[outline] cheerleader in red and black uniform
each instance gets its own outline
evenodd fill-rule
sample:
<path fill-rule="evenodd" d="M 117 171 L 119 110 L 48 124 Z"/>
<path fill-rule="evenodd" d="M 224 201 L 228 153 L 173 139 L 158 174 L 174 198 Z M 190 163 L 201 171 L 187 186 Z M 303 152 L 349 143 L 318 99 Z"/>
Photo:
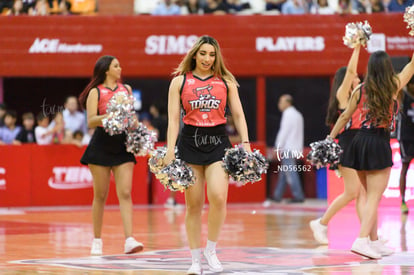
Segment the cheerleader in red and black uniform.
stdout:
<path fill-rule="evenodd" d="M 136 161 L 134 155 L 126 151 L 125 140 L 126 142 L 126 134 L 121 134 L 112 136 L 105 132 L 102 126 L 102 119 L 106 117 L 106 106 L 111 97 L 117 93 L 122 93 L 131 94 L 131 87 L 120 82 L 121 74 L 121 68 L 118 60 L 112 56 L 103 56 L 96 62 L 92 79 L 80 96 L 79 101 L 87 112 L 88 127 L 96 129 L 81 159 L 81 163 L 89 166 L 93 179 L 93 183 L 94 197 L 92 207 L 94 238 L 91 250 L 92 255 L 102 255 L 102 241 L 101 237 L 104 207 L 108 195 L 109 189 L 111 172 L 113 173 L 116 184 L 116 188 L 120 206 L 121 215 L 124 227 L 125 239 L 124 252 L 128 254 L 137 252 L 143 250 L 143 244 L 137 241 L 132 237 L 133 229 L 132 214 L 133 216 L 133 206 L 131 197 L 133 170 Z"/>
<path fill-rule="evenodd" d="M 232 147 L 225 129 L 226 120 L 225 111 L 227 103 L 230 108 L 236 128 L 242 139 L 242 143 L 246 150 L 251 151 L 248 136 L 247 126 L 238 93 L 237 84 L 234 76 L 225 68 L 218 43 L 214 38 L 207 36 L 202 36 L 196 42 L 175 71 L 176 76 L 171 82 L 169 90 L 168 111 L 167 153 L 164 162 L 168 165 L 174 158 L 174 151 L 179 131 L 181 106 L 184 111 L 183 121 L 184 125 L 177 144 L 179 157 L 190 165 L 194 172 L 196 179 L 196 183 L 185 191 L 186 211 L 186 229 L 192 256 L 192 264 L 187 274 L 201 274 L 201 235 L 202 221 L 201 216 L 205 198 L 205 186 L 207 182 L 207 194 L 209 202 L 208 227 L 208 239 L 204 254 L 210 269 L 214 272 L 219 272 L 223 270 L 222 266 L 216 255 L 216 245 L 222 225 L 225 219 L 228 188 L 228 176 L 222 166 L 222 160 L 226 148 Z"/>
<path fill-rule="evenodd" d="M 370 239 L 369 236 L 377 225 L 377 209 L 383 193 L 387 186 L 392 164 L 392 153 L 390 145 L 390 128 L 393 124 L 396 110 L 396 100 L 399 92 L 407 83 L 414 73 L 414 61 L 407 64 L 401 73 L 396 75 L 393 69 L 390 57 L 383 51 L 376 51 L 369 57 L 367 74 L 362 85 L 353 91 L 348 107 L 340 116 L 329 136 L 334 139 L 356 111 L 360 113 L 358 121 L 354 121 L 360 128 L 349 146 L 345 151 L 342 166 L 357 169 L 358 176 L 366 192 L 367 197 L 361 221 L 361 226 L 359 236 L 353 243 L 351 251 L 370 258 L 377 259 L 392 254 L 393 250 L 387 247 L 379 239 Z"/>
<path fill-rule="evenodd" d="M 311 221 L 310 226 L 313 232 L 314 237 L 319 244 L 327 245 L 329 241 L 327 235 L 327 226 L 329 222 L 335 214 L 353 200 L 357 198 L 356 208 L 359 219 L 361 219 L 361 215 L 365 201 L 365 192 L 360 183 L 357 173 L 355 169 L 343 166 L 339 164 L 338 169 L 344 182 L 344 191 L 331 203 L 326 211 L 321 218 Z M 354 49 L 347 66 L 339 68 L 335 74 L 333 82 L 328 110 L 326 120 L 327 125 L 333 127 L 341 113 L 345 111 L 351 96 L 352 91 L 359 85 L 360 81 L 357 71 L 358 60 L 361 46 L 359 43 Z M 355 111 L 351 118 L 346 125 L 340 132 L 338 136 L 338 142 L 343 150 L 347 150 L 354 137 L 359 129 L 359 125 L 354 122 L 358 120 L 359 113 Z M 343 163 L 345 154 L 341 154 L 339 163 Z M 370 236 L 375 239 L 378 236 Z"/>

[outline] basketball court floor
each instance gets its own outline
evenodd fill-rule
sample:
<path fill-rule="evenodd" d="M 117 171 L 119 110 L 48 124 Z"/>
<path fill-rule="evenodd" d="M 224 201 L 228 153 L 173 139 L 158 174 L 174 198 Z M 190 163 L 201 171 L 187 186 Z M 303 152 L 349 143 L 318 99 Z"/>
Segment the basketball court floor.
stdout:
<path fill-rule="evenodd" d="M 132 275 L 137 274 L 185 274 L 191 263 L 186 236 L 184 223 L 185 211 L 183 205 L 170 210 L 161 206 L 135 206 L 134 211 L 135 238 L 145 244 L 144 252 L 131 255 L 122 255 L 124 242 L 123 231 L 119 210 L 116 206 L 108 206 L 105 211 L 103 232 L 104 256 L 89 256 L 92 237 L 91 207 L 33 208 L 0 208 L 0 274 L 89 274 L 93 275 L 108 274 Z M 414 274 L 414 219 L 412 215 L 401 215 L 399 207 L 382 207 L 379 212 L 379 230 L 382 237 L 388 240 L 388 245 L 395 248 L 395 254 L 378 260 L 368 260 L 350 252 L 349 249 L 358 232 L 359 224 L 354 208 L 350 206 L 344 209 L 334 217 L 329 226 L 329 246 L 319 246 L 314 240 L 309 227 L 309 221 L 321 215 L 326 207 L 326 200 L 308 200 L 302 204 L 273 203 L 265 208 L 261 203 L 249 204 L 229 204 L 227 217 L 216 252 L 225 270 L 220 274 L 318 274 L 322 275 L 353 274 Z M 203 217 L 203 239 L 205 243 L 208 205 L 206 205 Z M 212 274 L 204 261 L 204 274 Z"/>

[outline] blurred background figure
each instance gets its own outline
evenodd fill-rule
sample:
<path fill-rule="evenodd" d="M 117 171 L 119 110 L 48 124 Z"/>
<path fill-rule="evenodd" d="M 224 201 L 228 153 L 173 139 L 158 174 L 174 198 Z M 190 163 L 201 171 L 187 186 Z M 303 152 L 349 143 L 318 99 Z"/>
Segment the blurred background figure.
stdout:
<path fill-rule="evenodd" d="M 18 134 L 21 130 L 21 127 L 16 125 L 17 117 L 17 115 L 15 111 L 11 110 L 7 110 L 4 119 L 4 126 L 0 127 L 0 145 L 8 144 L 12 144 Z"/>
<path fill-rule="evenodd" d="M 22 114 L 22 122 L 23 126 L 21 130 L 18 134 L 13 142 L 13 144 L 20 145 L 18 144 L 27 143 L 36 143 L 36 140 L 34 131 L 35 121 L 34 114 L 30 112 Z"/>
<path fill-rule="evenodd" d="M 181 13 L 182 15 L 197 14 L 202 14 L 203 12 L 203 10 L 199 0 L 185 0 L 184 3 L 181 8 Z"/>
<path fill-rule="evenodd" d="M 154 10 L 153 9 L 152 15 L 180 15 L 181 13 L 181 8 L 172 0 L 161 0 Z"/>
<path fill-rule="evenodd" d="M 0 127 L 4 126 L 4 118 L 6 114 L 7 110 L 6 104 L 4 103 L 0 103 Z"/>
<path fill-rule="evenodd" d="M 151 122 L 152 126 L 158 131 L 158 141 L 161 142 L 165 142 L 166 140 L 166 134 L 168 123 L 167 116 L 165 111 L 165 107 L 164 106 L 163 108 L 161 104 L 159 104 L 154 103 L 150 105 L 149 111 L 152 117 Z"/>
<path fill-rule="evenodd" d="M 76 132 L 77 131 L 81 131 L 84 135 L 87 131 L 86 118 L 84 113 L 80 112 L 79 109 L 78 99 L 74 96 L 68 96 L 65 101 L 64 105 L 64 109 L 62 113 L 63 117 L 64 124 L 64 128 L 72 133 Z"/>

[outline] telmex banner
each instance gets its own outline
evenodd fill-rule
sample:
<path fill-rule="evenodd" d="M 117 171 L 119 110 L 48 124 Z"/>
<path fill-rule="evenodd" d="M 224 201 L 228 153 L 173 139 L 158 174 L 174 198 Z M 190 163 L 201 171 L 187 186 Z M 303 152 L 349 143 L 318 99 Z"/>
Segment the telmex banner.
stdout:
<path fill-rule="evenodd" d="M 171 17 L 138 16 L 122 17 L 113 16 L 71 17 L 0 17 L 0 59 L 0 76 L 4 77 L 13 76 L 90 77 L 94 64 L 99 56 L 108 54 L 116 56 L 120 60 L 124 76 L 133 77 L 168 77 L 198 36 L 207 34 L 216 38 L 221 45 L 226 62 L 233 73 L 239 76 L 248 76 L 263 75 L 269 76 L 292 75 L 332 75 L 338 67 L 345 65 L 352 51 L 342 43 L 346 23 L 368 20 L 374 32 L 366 51 L 362 51 L 359 71 L 363 71 L 370 52 L 377 50 L 385 50 L 392 56 L 411 56 L 414 49 L 414 38 L 409 36 L 402 13 L 345 16 L 310 15 L 298 16 L 193 16 Z"/>

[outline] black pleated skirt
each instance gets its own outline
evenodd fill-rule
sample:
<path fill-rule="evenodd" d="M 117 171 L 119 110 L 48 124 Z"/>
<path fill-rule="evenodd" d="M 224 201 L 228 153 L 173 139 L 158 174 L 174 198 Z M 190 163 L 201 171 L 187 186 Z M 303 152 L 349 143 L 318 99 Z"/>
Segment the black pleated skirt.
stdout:
<path fill-rule="evenodd" d="M 219 161 L 221 161 L 224 156 L 226 148 L 231 148 L 232 146 L 226 133 L 224 124 L 212 127 L 199 127 L 188 125 L 184 125 L 179 138 L 177 146 L 178 148 L 178 154 L 180 159 L 190 164 L 203 165 L 207 165 Z"/>
<path fill-rule="evenodd" d="M 350 145 L 352 141 L 359 129 L 349 129 L 351 130 L 346 130 L 339 135 L 338 138 L 338 143 L 341 147 L 343 151 L 343 152 L 340 156 L 340 164 L 342 164 L 345 160 L 345 156 L 349 156 L 350 155 L 346 153 L 346 150 L 349 150 L 350 146 Z"/>
<path fill-rule="evenodd" d="M 126 134 L 122 134 L 110 136 L 102 127 L 97 127 L 80 161 L 83 165 L 92 164 L 104 166 L 116 166 L 128 162 L 132 162 L 136 163 L 136 160 L 133 154 L 126 151 L 125 140 L 126 142 Z"/>
<path fill-rule="evenodd" d="M 348 149 L 345 150 L 344 162 L 342 164 L 343 166 L 353 168 L 361 171 L 378 170 L 393 166 L 392 157 L 392 152 L 390 144 L 390 132 L 383 128 L 377 128 L 375 129 L 360 129 L 353 139 Z"/>

